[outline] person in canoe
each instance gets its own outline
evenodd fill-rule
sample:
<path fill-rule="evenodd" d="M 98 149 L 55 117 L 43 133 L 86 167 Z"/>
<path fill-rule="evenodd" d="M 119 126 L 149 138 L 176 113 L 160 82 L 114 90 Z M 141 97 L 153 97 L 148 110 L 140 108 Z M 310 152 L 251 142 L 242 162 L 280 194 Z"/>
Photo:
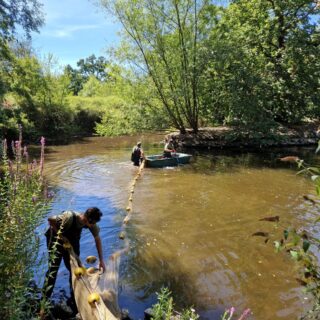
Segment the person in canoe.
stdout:
<path fill-rule="evenodd" d="M 101 220 L 102 212 L 96 207 L 89 208 L 83 213 L 72 211 L 64 211 L 58 215 L 48 217 L 49 228 L 46 232 L 47 245 L 49 254 L 49 265 L 44 282 L 43 291 L 44 295 L 47 300 L 50 298 L 53 291 L 61 261 L 63 259 L 66 267 L 70 273 L 69 280 L 70 284 L 71 300 L 73 310 L 76 311 L 74 296 L 72 288 L 72 279 L 70 269 L 70 259 L 68 250 L 63 247 L 64 239 L 69 241 L 73 248 L 74 252 L 78 255 L 80 254 L 80 241 L 82 229 L 88 228 L 95 240 L 95 243 L 99 258 L 99 267 L 104 272 L 106 268 L 103 258 L 103 253 L 101 239 L 99 235 L 100 229 L 97 223 Z"/>
<path fill-rule="evenodd" d="M 139 141 L 135 147 L 134 145 L 131 156 L 131 160 L 135 166 L 140 166 L 141 163 L 144 158 L 144 153 L 142 147 L 142 143 Z"/>
<path fill-rule="evenodd" d="M 176 152 L 174 143 L 174 139 L 172 138 L 165 138 L 165 143 L 164 147 L 163 156 L 166 158 L 170 158 L 172 157 L 172 153 L 174 153 Z"/>

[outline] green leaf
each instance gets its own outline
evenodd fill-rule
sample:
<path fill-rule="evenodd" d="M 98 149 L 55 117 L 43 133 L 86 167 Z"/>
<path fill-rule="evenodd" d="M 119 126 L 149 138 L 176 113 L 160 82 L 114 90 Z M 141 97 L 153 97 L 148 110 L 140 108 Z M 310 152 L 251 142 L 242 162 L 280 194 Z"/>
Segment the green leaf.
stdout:
<path fill-rule="evenodd" d="M 315 167 L 309 167 L 308 170 L 314 172 L 314 173 L 318 173 L 319 175 L 320 171 L 319 168 Z"/>
<path fill-rule="evenodd" d="M 277 253 L 278 252 L 283 248 L 281 247 L 283 247 L 279 241 L 274 241 L 274 245 Z"/>
<path fill-rule="evenodd" d="M 297 261 L 299 260 L 299 253 L 298 252 L 294 250 L 290 250 L 290 254 L 293 259 Z"/>
<path fill-rule="evenodd" d="M 284 239 L 287 240 L 289 235 L 289 231 L 288 230 L 284 230 L 283 233 L 284 235 Z"/>
<path fill-rule="evenodd" d="M 307 252 L 310 246 L 310 242 L 308 240 L 304 240 L 303 243 L 303 247 L 302 245 L 304 252 Z"/>

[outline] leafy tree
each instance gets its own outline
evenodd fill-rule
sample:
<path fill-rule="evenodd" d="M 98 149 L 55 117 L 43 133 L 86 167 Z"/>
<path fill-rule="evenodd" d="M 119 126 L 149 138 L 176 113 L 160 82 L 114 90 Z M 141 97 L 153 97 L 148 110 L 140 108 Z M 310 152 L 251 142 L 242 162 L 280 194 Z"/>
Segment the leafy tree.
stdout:
<path fill-rule="evenodd" d="M 0 26 L 0 44 L 3 45 L 5 41 L 11 40 L 14 36 L 16 32 L 18 26 L 24 30 L 26 34 L 29 38 L 32 31 L 39 31 L 39 29 L 43 24 L 43 16 L 41 10 L 42 4 L 37 0 L 1 0 L 0 3 L 1 23 Z"/>
<path fill-rule="evenodd" d="M 88 82 L 84 83 L 82 90 L 79 93 L 80 96 L 90 97 L 95 96 L 101 96 L 100 90 L 101 91 L 103 87 L 100 81 L 94 76 L 90 76 L 87 81 Z"/>
<path fill-rule="evenodd" d="M 6 84 L 3 80 L 2 75 L 2 68 L 5 68 L 7 63 L 9 63 L 12 56 L 11 51 L 9 46 L 9 42 L 13 42 L 16 36 L 16 32 L 17 28 L 24 31 L 26 36 L 29 38 L 32 31 L 38 32 L 40 27 L 43 25 L 43 18 L 41 10 L 42 5 L 36 0 L 0 0 L 0 14 L 1 18 L 0 23 L 0 76 L 1 74 L 0 83 L 0 98 L 6 90 Z"/>
<path fill-rule="evenodd" d="M 108 79 L 108 75 L 106 71 L 106 67 L 108 66 L 108 61 L 102 56 L 98 57 L 97 59 L 94 54 L 84 59 L 80 59 L 77 63 L 78 68 L 80 73 L 83 77 L 88 78 L 91 76 L 95 76 L 99 81 L 104 81 Z"/>
<path fill-rule="evenodd" d="M 213 75 L 213 81 L 208 77 L 210 83 L 206 89 L 205 96 L 213 113 L 219 112 L 224 117 L 238 120 L 244 124 L 249 124 L 257 128 L 263 124 L 270 124 L 265 127 L 270 127 L 274 121 L 285 123 L 293 123 L 301 120 L 305 117 L 313 117 L 319 114 L 319 105 L 320 97 L 318 87 L 320 66 L 318 58 L 319 53 L 319 29 L 315 21 L 319 8 L 313 0 L 288 1 L 272 0 L 235 1 L 226 8 L 217 29 L 211 31 L 210 41 L 212 58 L 206 73 Z"/>
<path fill-rule="evenodd" d="M 81 91 L 83 87 L 83 85 L 85 81 L 81 75 L 78 71 L 79 70 L 74 69 L 69 65 L 67 65 L 64 70 L 64 74 L 69 78 L 69 83 L 70 81 L 69 87 L 70 91 L 75 95 L 78 95 L 79 91 Z"/>
<path fill-rule="evenodd" d="M 68 65 L 65 68 L 64 73 L 69 76 L 70 80 L 70 88 L 75 95 L 79 95 L 77 94 L 83 89 L 84 85 L 90 78 L 90 77 L 94 77 L 101 82 L 108 80 L 107 67 L 109 63 L 105 58 L 101 56 L 97 58 L 94 54 L 84 59 L 80 59 L 77 63 L 77 70 Z"/>
<path fill-rule="evenodd" d="M 35 137 L 35 134 L 46 134 L 50 136 L 61 136 L 65 137 L 71 130 L 70 125 L 72 118 L 68 108 L 67 99 L 69 92 L 68 88 L 69 82 L 68 78 L 63 75 L 55 74 L 51 72 L 53 60 L 49 57 L 47 63 L 41 63 L 35 56 L 26 55 L 15 59 L 10 71 L 10 86 L 9 91 L 13 97 L 15 108 L 18 112 L 27 115 L 30 131 L 26 131 L 26 137 L 31 138 Z"/>
<path fill-rule="evenodd" d="M 202 107 L 202 101 L 199 95 L 199 87 L 202 73 L 206 64 L 205 60 L 199 61 L 199 53 L 202 41 L 206 38 L 207 30 L 206 18 L 210 7 L 210 1 L 202 0 L 195 1 L 185 0 L 181 1 L 171 0 L 153 1 L 139 0 L 135 1 L 111 0 L 100 0 L 101 5 L 111 11 L 123 25 L 129 46 L 126 51 L 128 56 L 139 68 L 140 74 L 148 74 L 152 80 L 158 96 L 170 118 L 174 126 L 182 132 L 186 132 L 186 126 L 190 127 L 197 133 L 199 112 Z"/>

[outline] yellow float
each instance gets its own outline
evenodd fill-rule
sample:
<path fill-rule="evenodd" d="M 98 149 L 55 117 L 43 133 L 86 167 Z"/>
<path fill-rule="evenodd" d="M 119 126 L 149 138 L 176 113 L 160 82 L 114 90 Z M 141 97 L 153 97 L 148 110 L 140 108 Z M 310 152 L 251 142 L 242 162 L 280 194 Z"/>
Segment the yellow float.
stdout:
<path fill-rule="evenodd" d="M 100 301 L 100 295 L 98 293 L 94 292 L 95 293 L 91 293 L 88 297 L 88 303 L 92 306 L 90 307 L 95 307 L 97 302 L 98 304 Z"/>

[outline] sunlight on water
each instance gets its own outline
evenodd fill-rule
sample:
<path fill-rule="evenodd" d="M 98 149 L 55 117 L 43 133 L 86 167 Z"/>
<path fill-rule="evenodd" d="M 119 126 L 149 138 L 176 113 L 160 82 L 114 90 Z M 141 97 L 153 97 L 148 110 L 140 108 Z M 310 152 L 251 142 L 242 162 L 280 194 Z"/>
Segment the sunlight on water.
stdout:
<path fill-rule="evenodd" d="M 178 306 L 194 305 L 204 319 L 219 319 L 224 309 L 234 305 L 238 311 L 250 307 L 253 312 L 253 319 L 298 319 L 308 301 L 295 279 L 298 275 L 298 269 L 287 255 L 274 253 L 272 241 L 280 238 L 282 230 L 290 224 L 298 228 L 309 228 L 311 222 L 317 214 L 315 208 L 304 200 L 303 195 L 313 193 L 313 187 L 309 180 L 295 174 L 297 169 L 270 160 L 270 153 L 266 156 L 251 153 L 228 155 L 218 154 L 195 155 L 192 164 L 172 169 L 146 169 L 136 186 L 134 197 L 134 213 L 127 229 L 132 250 L 122 260 L 120 267 L 119 289 L 120 307 L 129 309 L 133 319 L 143 318 L 143 310 L 155 302 L 155 293 L 165 284 L 173 293 Z M 137 171 L 129 161 L 130 151 L 138 137 L 127 138 L 92 138 L 71 146 L 50 147 L 46 162 L 46 175 L 50 184 L 57 192 L 51 211 L 55 213 L 65 209 L 83 210 L 90 206 L 99 206 L 104 213 L 100 226 L 104 249 L 106 257 L 121 247 L 122 243 L 118 236 L 124 216 L 131 182 Z M 91 255 L 94 242 L 90 234 L 85 232 L 82 239 L 81 256 Z M 152 143 L 162 141 L 162 136 L 139 137 L 150 148 L 144 148 L 147 154 L 158 152 L 159 148 L 152 147 Z M 67 271 L 62 268 L 57 284 L 56 292 L 60 289 L 67 289 Z M 260 221 L 263 217 L 280 216 L 280 223 Z M 256 231 L 270 234 L 270 240 L 266 243 L 264 237 L 252 236 Z"/>

